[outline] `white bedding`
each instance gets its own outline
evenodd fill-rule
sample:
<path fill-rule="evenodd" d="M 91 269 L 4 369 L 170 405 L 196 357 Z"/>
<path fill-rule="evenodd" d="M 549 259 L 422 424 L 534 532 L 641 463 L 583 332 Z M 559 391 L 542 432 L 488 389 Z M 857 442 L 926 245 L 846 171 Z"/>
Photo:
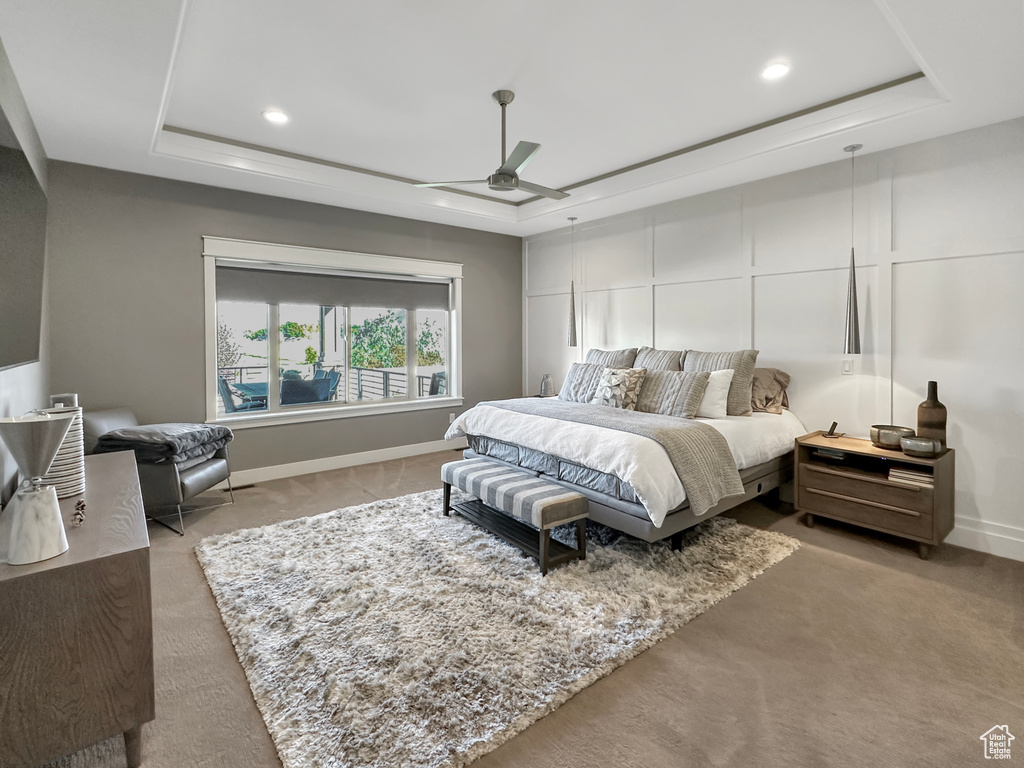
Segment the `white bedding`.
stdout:
<path fill-rule="evenodd" d="M 655 526 L 660 527 L 669 511 L 680 505 L 685 499 L 685 494 L 667 454 L 660 444 L 646 437 L 595 426 L 525 414 L 485 405 L 479 405 L 461 414 L 449 428 L 445 437 L 450 439 L 471 434 L 500 440 L 539 450 L 614 476 L 630 483 Z M 780 414 L 756 413 L 748 417 L 736 416 L 719 419 L 697 419 L 717 429 L 725 438 L 740 471 L 785 454 L 793 449 L 795 438 L 806 433 L 799 419 L 788 410 Z"/>

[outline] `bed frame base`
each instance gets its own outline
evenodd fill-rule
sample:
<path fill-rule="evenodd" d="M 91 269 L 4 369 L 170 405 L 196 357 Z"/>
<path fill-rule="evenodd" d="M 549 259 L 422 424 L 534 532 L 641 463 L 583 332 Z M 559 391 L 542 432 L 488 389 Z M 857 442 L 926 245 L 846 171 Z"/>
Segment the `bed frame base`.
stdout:
<path fill-rule="evenodd" d="M 653 542 L 668 538 L 673 550 L 680 549 L 682 542 L 682 532 L 703 521 L 760 496 L 773 493 L 787 483 L 791 482 L 793 477 L 792 453 L 758 466 L 764 470 L 745 477 L 743 495 L 731 496 L 723 499 L 700 517 L 694 516 L 688 506 L 669 514 L 659 529 L 648 520 L 633 516 L 590 499 L 590 519 L 596 521 L 645 541 Z"/>
<path fill-rule="evenodd" d="M 589 503 L 589 519 L 593 520 L 648 542 L 654 542 L 669 538 L 673 551 L 682 547 L 682 532 L 702 521 L 766 494 L 772 494 L 777 498 L 776 490 L 792 482 L 793 476 L 793 451 L 781 456 L 740 472 L 744 489 L 744 494 L 725 498 L 700 517 L 694 516 L 688 505 L 669 513 L 661 527 L 655 527 L 639 504 L 635 505 L 639 514 L 634 515 L 603 503 L 595 492 L 580 486 L 545 475 L 545 479 L 587 496 Z M 522 469 L 513 464 L 466 449 L 463 454 L 467 458 L 483 458 L 505 466 Z"/>

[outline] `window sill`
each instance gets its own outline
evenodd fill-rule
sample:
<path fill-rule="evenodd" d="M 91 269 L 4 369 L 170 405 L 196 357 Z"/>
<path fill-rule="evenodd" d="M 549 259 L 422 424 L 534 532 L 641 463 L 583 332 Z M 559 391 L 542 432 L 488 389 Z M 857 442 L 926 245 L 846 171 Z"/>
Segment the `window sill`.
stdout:
<path fill-rule="evenodd" d="M 446 396 L 408 400 L 312 408 L 296 408 L 285 411 L 228 415 L 209 420 L 208 423 L 216 423 L 235 429 L 242 429 L 366 416 L 455 407 L 462 407 L 463 398 Z"/>

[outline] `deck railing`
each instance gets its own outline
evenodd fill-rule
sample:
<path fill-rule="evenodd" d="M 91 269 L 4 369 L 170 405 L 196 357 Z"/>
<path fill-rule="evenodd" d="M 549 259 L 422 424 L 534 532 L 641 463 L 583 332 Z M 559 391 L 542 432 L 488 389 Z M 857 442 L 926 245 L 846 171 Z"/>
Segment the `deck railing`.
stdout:
<path fill-rule="evenodd" d="M 350 376 L 346 387 L 345 381 L 340 382 L 335 394 L 334 400 L 346 400 L 352 402 L 389 397 L 396 398 L 406 398 L 408 393 L 407 372 L 401 371 L 356 367 L 349 369 Z M 225 379 L 229 384 L 261 382 L 267 381 L 267 366 L 225 366 L 218 369 L 220 377 Z M 429 395 L 431 379 L 429 375 L 416 375 L 416 397 L 425 397 Z M 336 370 L 344 376 L 344 366 L 332 366 L 324 370 Z"/>

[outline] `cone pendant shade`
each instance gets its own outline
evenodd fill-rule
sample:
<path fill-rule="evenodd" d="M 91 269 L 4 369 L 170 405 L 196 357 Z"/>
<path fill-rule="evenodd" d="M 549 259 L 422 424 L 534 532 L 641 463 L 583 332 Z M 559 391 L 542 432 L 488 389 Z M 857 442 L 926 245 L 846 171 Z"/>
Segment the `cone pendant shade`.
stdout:
<path fill-rule="evenodd" d="M 847 303 L 844 352 L 848 355 L 861 353 L 857 292 L 854 253 L 855 249 L 851 248 L 851 255 Z"/>
<path fill-rule="evenodd" d="M 574 296 L 574 282 L 571 282 L 570 294 L 569 317 L 568 342 L 568 347 L 577 347 L 577 337 L 575 311 Z"/>
<path fill-rule="evenodd" d="M 859 355 L 861 351 L 855 266 L 854 240 L 855 236 L 855 218 L 854 214 L 855 192 L 855 153 L 864 147 L 860 144 L 852 144 L 844 147 L 844 152 L 849 152 L 851 156 L 850 195 L 850 227 L 851 251 L 845 328 L 844 355 Z"/>
<path fill-rule="evenodd" d="M 574 286 L 575 264 L 575 223 L 577 217 L 568 217 L 571 227 L 571 239 L 570 262 L 571 279 L 570 286 L 569 325 L 567 342 L 569 347 L 577 347 L 578 343 L 577 338 L 577 330 L 575 312 L 575 293 Z"/>

